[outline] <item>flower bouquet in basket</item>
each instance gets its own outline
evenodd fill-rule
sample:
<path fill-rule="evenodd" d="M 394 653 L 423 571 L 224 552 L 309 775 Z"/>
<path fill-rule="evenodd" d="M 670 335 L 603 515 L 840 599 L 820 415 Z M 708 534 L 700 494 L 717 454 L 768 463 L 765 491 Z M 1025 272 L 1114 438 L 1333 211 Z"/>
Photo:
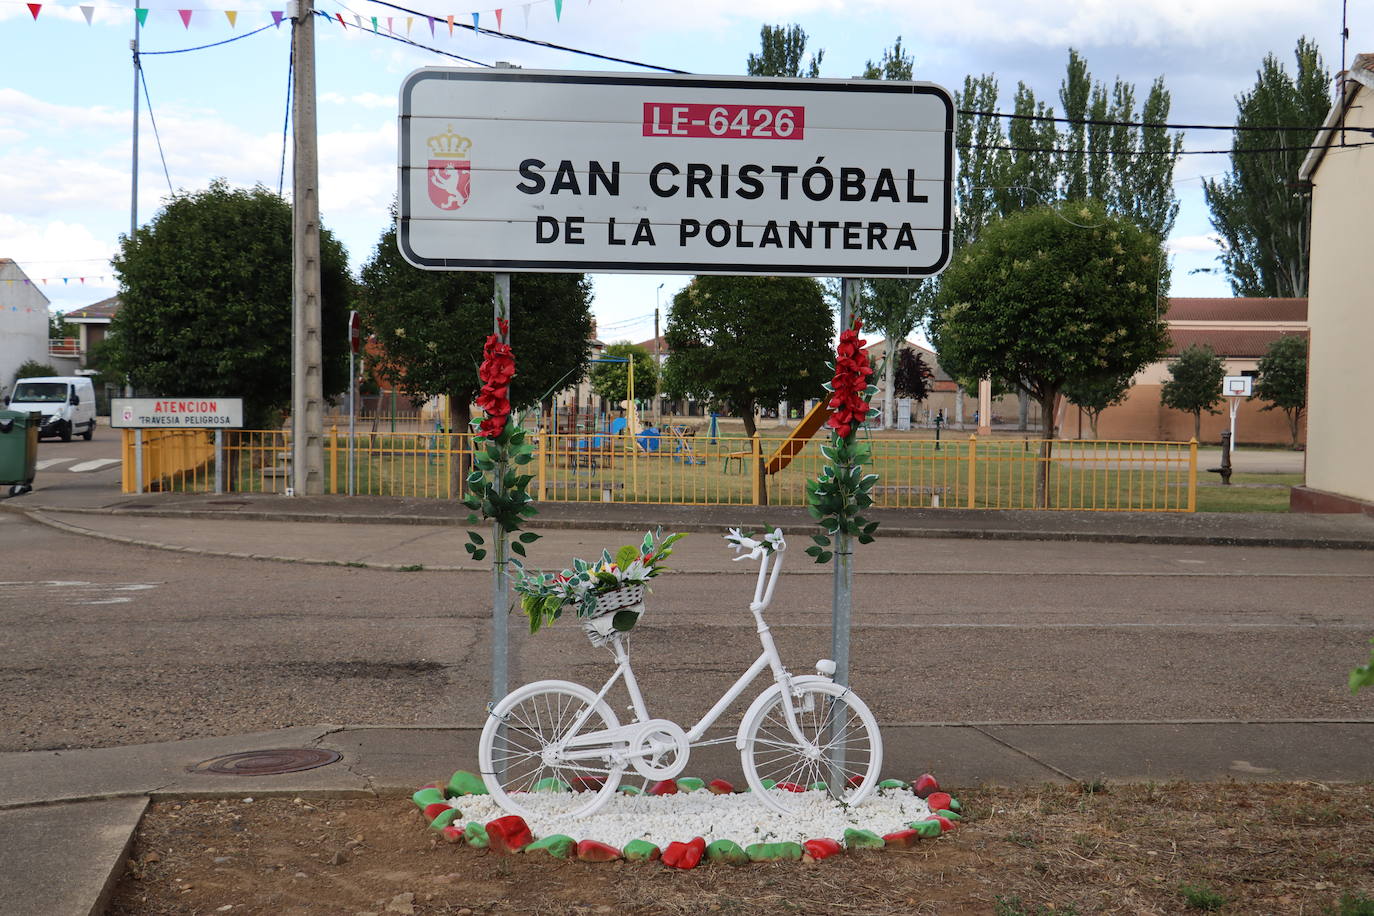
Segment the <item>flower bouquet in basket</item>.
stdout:
<path fill-rule="evenodd" d="M 558 573 L 527 573 L 522 570 L 514 580 L 514 590 L 521 595 L 521 607 L 528 618 L 531 633 L 559 618 L 565 609 L 572 608 L 578 617 L 603 624 L 608 619 L 613 630 L 623 632 L 633 628 L 643 610 L 642 601 L 647 582 L 664 570 L 664 561 L 672 553 L 671 546 L 684 535 L 677 533 L 663 537 L 661 529 L 647 534 L 639 546 L 625 545 L 613 555 L 606 549 L 594 564 L 581 559 L 574 559 L 572 568 Z"/>

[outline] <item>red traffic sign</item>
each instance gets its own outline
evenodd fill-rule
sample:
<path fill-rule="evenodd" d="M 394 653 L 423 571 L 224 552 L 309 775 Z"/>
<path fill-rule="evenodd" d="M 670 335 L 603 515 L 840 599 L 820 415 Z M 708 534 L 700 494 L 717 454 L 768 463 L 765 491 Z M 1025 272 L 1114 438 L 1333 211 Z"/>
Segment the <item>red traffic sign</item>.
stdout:
<path fill-rule="evenodd" d="M 357 311 L 350 311 L 349 320 L 349 334 L 350 346 L 353 353 L 358 353 L 360 348 L 361 334 L 361 324 L 360 317 Z"/>

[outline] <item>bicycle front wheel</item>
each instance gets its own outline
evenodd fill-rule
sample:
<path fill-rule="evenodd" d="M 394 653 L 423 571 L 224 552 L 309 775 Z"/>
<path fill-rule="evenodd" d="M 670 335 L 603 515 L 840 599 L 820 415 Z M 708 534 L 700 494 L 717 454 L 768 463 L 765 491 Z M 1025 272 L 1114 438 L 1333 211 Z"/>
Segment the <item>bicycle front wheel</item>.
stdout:
<path fill-rule="evenodd" d="M 790 693 L 798 731 L 806 743 L 800 745 L 789 726 L 784 692 L 777 688 L 745 726 L 745 743 L 740 756 L 749 787 L 769 806 L 784 814 L 796 813 L 817 792 L 827 792 L 831 797 L 848 804 L 859 804 L 877 785 L 882 762 L 882 742 L 876 720 L 865 703 L 847 688 L 829 681 L 818 680 L 793 686 Z"/>
<path fill-rule="evenodd" d="M 617 789 L 624 765 L 611 763 L 616 746 L 610 743 L 568 747 L 571 739 L 618 727 L 618 720 L 611 708 L 587 688 L 573 682 L 541 681 L 522 686 L 506 696 L 491 711 L 479 741 L 479 764 L 485 785 L 501 808 L 524 817 L 576 817 L 597 811 Z"/>

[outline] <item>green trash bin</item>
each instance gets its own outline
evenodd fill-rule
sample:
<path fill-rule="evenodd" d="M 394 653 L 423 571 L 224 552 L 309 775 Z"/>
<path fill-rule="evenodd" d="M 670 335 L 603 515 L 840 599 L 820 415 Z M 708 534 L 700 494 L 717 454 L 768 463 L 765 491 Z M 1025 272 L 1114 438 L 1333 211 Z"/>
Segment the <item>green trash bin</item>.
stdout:
<path fill-rule="evenodd" d="M 42 422 L 42 414 L 38 412 L 28 412 L 0 410 L 0 485 L 10 485 L 9 496 L 18 496 L 31 490 L 36 469 L 38 433 Z"/>

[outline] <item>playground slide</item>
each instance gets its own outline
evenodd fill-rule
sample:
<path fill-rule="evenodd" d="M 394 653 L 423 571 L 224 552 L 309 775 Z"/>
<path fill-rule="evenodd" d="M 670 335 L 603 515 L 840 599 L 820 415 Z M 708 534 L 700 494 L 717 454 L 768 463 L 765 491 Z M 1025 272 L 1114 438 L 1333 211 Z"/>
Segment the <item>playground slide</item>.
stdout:
<path fill-rule="evenodd" d="M 787 438 L 770 454 L 765 472 L 770 475 L 776 474 L 788 466 L 793 458 L 826 422 L 833 411 L 829 405 L 829 397 L 819 400 Z"/>

